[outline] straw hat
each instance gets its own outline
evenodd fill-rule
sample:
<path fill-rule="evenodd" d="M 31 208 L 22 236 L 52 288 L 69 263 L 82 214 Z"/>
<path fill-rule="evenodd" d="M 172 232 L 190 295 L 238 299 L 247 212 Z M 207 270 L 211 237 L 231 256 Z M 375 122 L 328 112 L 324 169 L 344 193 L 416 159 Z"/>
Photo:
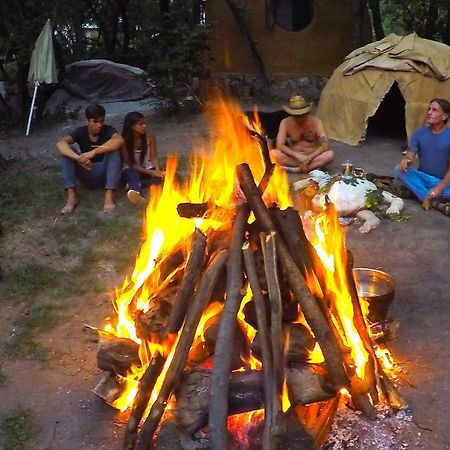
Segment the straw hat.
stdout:
<path fill-rule="evenodd" d="M 291 97 L 288 105 L 283 105 L 283 110 L 292 115 L 302 115 L 307 113 L 311 110 L 312 104 L 311 102 L 307 102 L 301 95 L 295 95 Z"/>

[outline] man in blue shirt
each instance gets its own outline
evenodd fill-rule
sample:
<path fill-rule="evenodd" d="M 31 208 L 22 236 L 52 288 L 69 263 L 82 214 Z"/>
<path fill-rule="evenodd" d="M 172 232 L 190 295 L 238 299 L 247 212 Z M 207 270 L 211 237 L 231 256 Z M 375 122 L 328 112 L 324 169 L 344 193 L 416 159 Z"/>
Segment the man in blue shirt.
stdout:
<path fill-rule="evenodd" d="M 436 98 L 430 101 L 426 118 L 427 126 L 416 130 L 411 137 L 406 154 L 394 170 L 395 176 L 422 202 L 429 200 L 430 204 L 444 214 L 450 216 L 449 204 L 450 198 L 450 128 L 446 125 L 450 115 L 450 103 L 444 99 Z M 414 161 L 417 153 L 419 161 L 418 170 L 409 167 Z"/>
<path fill-rule="evenodd" d="M 73 212 L 78 202 L 75 186 L 76 177 L 89 189 L 105 189 L 105 197 L 103 211 L 109 213 L 115 209 L 114 194 L 120 183 L 121 159 L 119 149 L 123 142 L 123 139 L 112 126 L 105 125 L 105 110 L 100 104 L 89 104 L 85 112 L 87 124 L 74 130 L 68 135 L 60 139 L 56 145 L 61 157 L 61 168 L 64 188 L 67 193 L 67 201 L 60 213 L 67 214 Z M 77 143 L 78 148 L 72 146 Z"/>

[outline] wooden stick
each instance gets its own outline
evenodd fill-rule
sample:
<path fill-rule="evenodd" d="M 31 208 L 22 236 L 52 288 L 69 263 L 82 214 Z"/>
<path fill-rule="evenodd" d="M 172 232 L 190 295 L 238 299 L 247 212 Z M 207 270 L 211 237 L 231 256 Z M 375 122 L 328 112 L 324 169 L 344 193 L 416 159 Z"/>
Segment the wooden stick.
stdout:
<path fill-rule="evenodd" d="M 183 278 L 175 299 L 174 306 L 166 327 L 166 334 L 177 333 L 180 329 L 186 315 L 190 300 L 193 294 L 196 283 L 202 271 L 205 257 L 206 241 L 206 237 L 200 230 L 196 229 L 194 234 L 191 252 L 185 268 Z"/>
<path fill-rule="evenodd" d="M 149 414 L 144 423 L 138 436 L 136 447 L 137 450 L 147 450 L 150 446 L 154 434 L 163 414 L 168 400 L 173 390 L 179 379 L 186 364 L 189 351 L 199 322 L 212 291 L 218 279 L 221 275 L 229 253 L 225 250 L 218 253 L 210 263 L 203 276 L 198 290 L 188 312 L 187 317 L 174 353 L 173 358 L 165 376 L 162 386 L 157 398 L 151 408 Z"/>
<path fill-rule="evenodd" d="M 265 414 L 268 419 L 269 429 L 263 442 L 263 448 L 273 450 L 281 448 L 284 433 L 282 407 L 282 397 L 283 383 L 285 378 L 284 371 L 285 367 L 282 322 L 282 303 L 277 269 L 275 232 L 271 232 L 267 236 L 261 235 L 261 245 L 263 250 L 264 260 L 264 264 L 269 293 L 271 316 L 271 326 L 270 330 L 272 351 L 272 367 L 268 368 L 272 373 L 270 390 L 271 402 L 270 400 L 271 409 L 265 408 Z"/>
<path fill-rule="evenodd" d="M 238 209 L 233 228 L 233 232 L 230 249 L 230 256 L 228 264 L 226 298 L 224 308 L 222 312 L 214 355 L 214 362 L 211 379 L 210 401 L 209 408 L 209 437 L 211 448 L 218 450 L 228 450 L 227 420 L 228 414 L 228 406 L 227 402 L 232 350 L 230 344 L 233 340 L 237 324 L 236 318 L 242 298 L 243 275 L 242 248 L 249 212 L 247 205 L 241 205 Z"/>
<path fill-rule="evenodd" d="M 259 339 L 261 350 L 264 379 L 264 400 L 266 413 L 265 418 L 263 437 L 263 449 L 269 448 L 265 443 L 267 442 L 270 428 L 270 416 L 267 415 L 267 411 L 273 411 L 271 391 L 272 381 L 272 352 L 270 342 L 267 320 L 265 301 L 263 296 L 261 290 L 253 254 L 247 241 L 243 246 L 243 252 L 245 263 L 247 276 L 252 290 L 256 313 Z"/>
<path fill-rule="evenodd" d="M 166 358 L 161 353 L 157 352 L 153 357 L 139 383 L 139 387 L 128 422 L 125 432 L 123 450 L 133 450 L 135 445 L 138 428 L 149 401 L 152 391 L 164 365 Z"/>
<path fill-rule="evenodd" d="M 173 309 L 165 330 L 165 337 L 169 334 L 178 332 L 184 320 L 189 300 L 193 293 L 195 285 L 203 267 L 204 255 L 206 247 L 206 237 L 200 230 L 196 229 L 194 233 L 191 252 L 187 263 L 185 269 L 182 282 L 177 294 Z M 125 432 L 124 439 L 124 450 L 132 450 L 135 445 L 138 428 L 155 384 L 164 366 L 166 359 L 161 353 L 157 352 L 151 361 L 139 383 L 139 387 Z"/>
<path fill-rule="evenodd" d="M 304 315 L 315 336 L 318 341 L 325 358 L 327 370 L 333 380 L 339 388 L 349 386 L 349 381 L 344 369 L 342 356 L 337 343 L 329 326 L 327 321 L 314 297 L 311 293 L 301 273 L 283 241 L 277 242 L 277 252 L 279 260 L 286 273 L 289 284 L 302 309 Z M 249 204 L 257 219 L 261 228 L 266 232 L 276 231 L 265 205 L 256 186 L 248 164 L 242 164 L 238 166 L 237 170 L 241 188 L 245 195 Z"/>

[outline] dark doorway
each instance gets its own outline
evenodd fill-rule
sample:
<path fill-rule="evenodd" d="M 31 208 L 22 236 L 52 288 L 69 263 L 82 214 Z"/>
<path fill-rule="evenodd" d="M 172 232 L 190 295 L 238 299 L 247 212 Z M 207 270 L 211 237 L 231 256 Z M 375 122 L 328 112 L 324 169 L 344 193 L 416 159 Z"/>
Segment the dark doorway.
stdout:
<path fill-rule="evenodd" d="M 403 139 L 406 139 L 405 118 L 405 101 L 399 89 L 397 82 L 395 82 L 382 101 L 374 116 L 370 117 L 368 122 L 367 133 L 368 136 L 373 135 L 384 137 Z"/>

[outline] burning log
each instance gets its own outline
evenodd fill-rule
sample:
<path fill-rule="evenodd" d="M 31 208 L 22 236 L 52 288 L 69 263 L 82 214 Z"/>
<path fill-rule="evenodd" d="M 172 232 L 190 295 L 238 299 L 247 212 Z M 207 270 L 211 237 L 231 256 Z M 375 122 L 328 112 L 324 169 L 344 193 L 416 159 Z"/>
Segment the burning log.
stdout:
<path fill-rule="evenodd" d="M 97 351 L 97 366 L 102 370 L 117 374 L 124 376 L 129 372 L 132 365 L 140 365 L 140 361 L 138 353 L 139 345 L 130 339 L 120 338 L 101 331 Z"/>
<path fill-rule="evenodd" d="M 139 383 L 139 387 L 127 425 L 125 432 L 123 450 L 133 450 L 136 442 L 139 424 L 146 409 L 153 389 L 158 378 L 163 368 L 166 358 L 160 353 L 158 352 L 152 359 Z"/>
<path fill-rule="evenodd" d="M 177 207 L 177 211 L 179 216 L 185 218 L 192 218 L 203 217 L 210 207 L 211 206 L 209 202 L 197 203 L 191 203 L 187 202 L 185 203 L 179 203 Z"/>
<path fill-rule="evenodd" d="M 167 371 L 160 391 L 157 398 L 153 404 L 137 438 L 136 447 L 137 450 L 147 450 L 150 446 L 151 440 L 164 412 L 168 399 L 179 379 L 186 364 L 189 350 L 193 341 L 194 335 L 205 306 L 209 299 L 214 286 L 222 272 L 225 263 L 228 257 L 228 252 L 224 250 L 216 255 L 206 270 L 194 299 L 190 307 L 179 339 L 176 346 L 172 361 Z"/>
<path fill-rule="evenodd" d="M 138 309 L 135 314 L 135 320 L 137 336 L 150 341 L 161 341 L 163 340 L 167 322 L 176 304 L 177 291 L 177 287 L 170 287 L 153 299 L 150 303 L 148 311 L 144 312 Z"/>
<path fill-rule="evenodd" d="M 188 433 L 194 433 L 208 424 L 208 405 L 210 397 L 211 381 L 211 370 L 198 368 L 184 374 L 180 384 L 175 392 L 176 398 L 176 405 L 173 412 L 178 425 Z M 230 415 L 261 409 L 265 406 L 264 381 L 264 371 L 251 370 L 243 372 L 232 372 L 229 377 L 229 388 L 227 400 L 227 410 Z M 336 391 L 327 380 L 325 376 L 314 372 L 305 365 L 286 370 L 286 379 L 290 400 L 295 405 L 304 405 L 329 399 L 336 395 Z"/>
<path fill-rule="evenodd" d="M 192 248 L 185 270 L 182 282 L 177 292 L 174 304 L 166 329 L 166 334 L 174 333 L 178 332 L 184 320 L 189 305 L 189 301 L 194 291 L 195 285 L 203 269 L 203 265 L 205 257 L 206 241 L 206 237 L 200 230 L 196 229 L 194 234 Z"/>
<path fill-rule="evenodd" d="M 164 340 L 168 334 L 177 332 L 181 326 L 186 314 L 187 304 L 194 291 L 195 284 L 203 267 L 203 262 L 205 257 L 206 239 L 205 235 L 196 229 L 194 233 L 191 253 L 188 261 L 186 265 L 181 285 L 177 292 L 175 303 L 168 322 L 165 327 Z M 151 361 L 139 383 L 139 387 L 125 432 L 124 439 L 124 450 L 131 450 L 134 448 L 139 425 L 148 403 L 152 391 L 165 363 L 166 358 L 158 351 Z"/>
<path fill-rule="evenodd" d="M 281 445 L 284 433 L 283 427 L 282 406 L 282 394 L 284 378 L 284 353 L 282 323 L 282 304 L 277 270 L 276 249 L 275 233 L 273 232 L 265 236 L 261 236 L 261 245 L 264 253 L 265 269 L 269 293 L 271 317 L 270 328 L 270 332 L 272 356 L 272 364 L 263 370 L 271 371 L 270 382 L 270 404 L 265 406 L 265 423 L 263 443 L 263 449 L 278 449 Z"/>
<path fill-rule="evenodd" d="M 237 323 L 236 317 L 242 298 L 243 274 L 242 254 L 241 250 L 244 238 L 249 212 L 247 205 L 242 205 L 238 209 L 234 224 L 230 249 L 230 257 L 228 262 L 226 300 L 220 323 L 215 350 L 214 363 L 212 375 L 209 410 L 209 430 L 211 447 L 218 450 L 228 448 L 228 441 L 226 428 L 228 413 L 228 377 L 231 370 L 231 349 L 229 343 L 230 337 L 234 336 Z"/>
<path fill-rule="evenodd" d="M 204 340 L 198 338 L 194 343 L 189 354 L 189 364 L 199 364 L 214 354 L 220 322 L 220 315 L 218 314 L 209 319 L 205 324 Z M 246 337 L 242 329 L 238 326 L 235 334 L 230 346 L 232 350 L 231 363 L 232 370 L 238 369 L 243 366 L 241 357 L 248 360 L 249 352 Z"/>
<path fill-rule="evenodd" d="M 277 247 L 279 260 L 285 271 L 291 288 L 295 295 L 301 307 L 306 319 L 318 341 L 324 355 L 328 372 L 338 387 L 344 387 L 349 385 L 349 381 L 343 366 L 343 359 L 336 341 L 326 319 L 312 294 L 306 284 L 301 273 L 289 252 L 285 244 L 280 240 Z M 238 176 L 241 187 L 253 212 L 261 227 L 267 232 L 276 231 L 266 207 L 263 202 L 256 186 L 249 167 L 246 163 L 238 166 Z"/>
<path fill-rule="evenodd" d="M 243 245 L 243 252 L 248 280 L 253 292 L 257 318 L 258 334 L 262 357 L 262 361 L 264 370 L 264 402 L 267 407 L 270 407 L 271 397 L 272 375 L 270 368 L 272 364 L 272 354 L 267 319 L 267 315 L 264 297 L 262 295 L 257 273 L 252 252 L 250 249 L 248 241 Z M 269 423 L 267 420 L 265 423 L 264 438 L 269 427 Z"/>

